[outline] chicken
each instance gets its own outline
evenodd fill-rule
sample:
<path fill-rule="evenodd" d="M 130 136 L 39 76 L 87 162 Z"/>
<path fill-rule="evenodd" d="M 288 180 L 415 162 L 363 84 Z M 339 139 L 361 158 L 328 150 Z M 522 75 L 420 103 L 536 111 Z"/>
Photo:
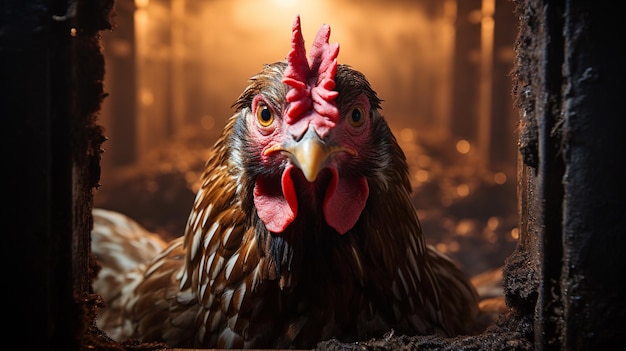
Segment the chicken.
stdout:
<path fill-rule="evenodd" d="M 151 260 L 128 271 L 120 271 L 125 287 L 109 289 L 97 284 L 109 310 L 98 318 L 98 325 L 116 340 L 135 338 L 145 341 L 162 341 L 173 347 L 235 348 L 314 348 L 318 342 L 333 338 L 347 342 L 379 337 L 390 331 L 408 335 L 437 333 L 446 336 L 477 333 L 478 296 L 473 286 L 452 261 L 426 244 L 410 195 L 411 189 L 406 158 L 381 113 L 381 101 L 363 74 L 347 65 L 337 63 L 339 44 L 329 44 L 330 27 L 324 24 L 318 32 L 307 60 L 299 15 L 293 24 L 291 49 L 285 60 L 264 66 L 232 105 L 236 111 L 226 125 L 209 158 L 183 236 L 173 240 Z M 94 230 L 93 235 L 116 234 L 105 241 L 123 244 L 129 237 L 127 231 Z M 92 247 L 97 257 L 108 255 L 111 249 Z"/>

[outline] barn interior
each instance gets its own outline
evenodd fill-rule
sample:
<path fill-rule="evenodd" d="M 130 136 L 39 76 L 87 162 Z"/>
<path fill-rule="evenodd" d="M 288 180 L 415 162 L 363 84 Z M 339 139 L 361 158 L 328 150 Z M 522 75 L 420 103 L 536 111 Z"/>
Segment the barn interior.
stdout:
<path fill-rule="evenodd" d="M 120 211 L 135 219 L 150 230 L 169 238 L 182 235 L 207 154 L 233 111 L 231 106 L 251 77 L 265 64 L 283 59 L 289 50 L 292 22 L 298 13 L 301 17 L 305 42 L 310 43 L 319 27 L 326 23 L 332 26 L 330 41 L 340 43 L 339 62 L 349 64 L 365 74 L 383 102 L 383 113 L 404 150 L 410 167 L 414 202 L 428 242 L 453 258 L 468 275 L 473 276 L 501 267 L 514 248 L 519 235 L 516 174 L 518 113 L 513 103 L 511 74 L 517 25 L 512 2 L 504 0 L 333 1 L 171 0 L 116 1 L 112 17 L 113 29 L 101 33 L 102 52 L 106 63 L 104 82 L 105 97 L 98 118 L 108 139 L 103 145 L 101 184 L 95 194 L 93 206 Z"/>

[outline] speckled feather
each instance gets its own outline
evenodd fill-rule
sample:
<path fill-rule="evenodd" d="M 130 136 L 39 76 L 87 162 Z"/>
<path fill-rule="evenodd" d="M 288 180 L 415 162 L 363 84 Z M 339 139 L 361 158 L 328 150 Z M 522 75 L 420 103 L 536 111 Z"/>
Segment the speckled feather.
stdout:
<path fill-rule="evenodd" d="M 362 74 L 346 65 L 338 65 L 335 79 L 339 95 L 336 101 L 342 119 L 348 114 L 355 98 L 364 93 L 370 104 L 371 134 L 359 150 L 359 157 L 348 161 L 339 172 L 367 177 L 370 192 L 365 208 L 357 222 L 347 233 L 340 235 L 325 223 L 320 207 L 323 199 L 313 191 L 299 195 L 299 214 L 283 234 L 276 235 L 267 231 L 257 215 L 253 199 L 254 178 L 261 174 L 279 174 L 286 164 L 278 162 L 269 169 L 259 161 L 259 152 L 251 141 L 245 120 L 251 113 L 252 98 L 260 93 L 275 111 L 286 109 L 285 95 L 288 89 L 281 80 L 286 64 L 279 62 L 264 67 L 251 81 L 234 105 L 236 112 L 227 124 L 208 161 L 184 236 L 175 240 L 148 264 L 128 274 L 143 276 L 128 288 L 114 326 L 101 322 L 116 339 L 134 338 L 163 341 L 175 347 L 236 348 L 313 348 L 320 341 L 335 338 L 348 342 L 380 337 L 392 329 L 398 334 L 422 334 L 441 333 L 446 336 L 476 333 L 474 322 L 477 312 L 477 295 L 469 282 L 450 260 L 425 245 L 419 221 L 411 201 L 408 169 L 404 155 L 380 112 L 380 100 Z"/>

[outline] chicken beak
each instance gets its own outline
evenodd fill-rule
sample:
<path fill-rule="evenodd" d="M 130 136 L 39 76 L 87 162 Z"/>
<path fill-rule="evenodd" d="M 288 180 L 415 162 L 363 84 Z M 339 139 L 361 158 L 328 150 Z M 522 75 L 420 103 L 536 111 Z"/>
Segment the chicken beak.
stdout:
<path fill-rule="evenodd" d="M 276 152 L 280 152 L 289 157 L 292 163 L 302 171 L 306 179 L 311 183 L 315 182 L 320 171 L 329 166 L 333 159 L 335 154 L 343 152 L 353 156 L 357 156 L 357 151 L 353 148 L 345 146 L 329 144 L 320 138 L 313 128 L 309 128 L 303 137 L 298 141 L 291 141 L 281 145 L 275 145 L 265 150 L 264 154 L 268 155 Z"/>
<path fill-rule="evenodd" d="M 321 139 L 314 128 L 310 127 L 302 138 L 302 139 L 285 148 L 295 166 L 299 167 L 307 180 L 312 183 L 316 180 L 320 171 L 329 166 L 337 153 L 345 153 L 351 156 L 356 156 L 357 152 L 354 148 L 327 142 Z"/>
<path fill-rule="evenodd" d="M 291 156 L 292 161 L 303 173 L 306 179 L 311 183 L 315 181 L 319 173 L 328 163 L 332 152 L 328 146 L 318 137 L 315 132 L 313 136 L 309 131 L 299 142 L 287 149 Z"/>

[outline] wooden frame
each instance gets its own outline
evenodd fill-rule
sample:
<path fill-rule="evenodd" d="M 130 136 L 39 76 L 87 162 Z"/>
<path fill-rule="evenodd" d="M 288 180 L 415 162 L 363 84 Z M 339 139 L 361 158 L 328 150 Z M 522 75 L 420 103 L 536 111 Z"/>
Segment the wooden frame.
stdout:
<path fill-rule="evenodd" d="M 518 0 L 519 35 L 517 40 L 514 92 L 520 112 L 520 136 L 519 189 L 521 237 L 516 251 L 507 260 L 505 270 L 505 293 L 510 312 L 480 336 L 451 338 L 393 336 L 387 340 L 364 341 L 358 345 L 366 349 L 399 347 L 431 349 L 450 347 L 461 349 L 606 349 L 626 333 L 626 289 L 622 281 L 626 261 L 621 255 L 626 245 L 626 173 L 621 165 L 626 144 L 626 118 L 622 104 L 626 68 L 619 53 L 618 27 L 621 14 L 610 6 L 591 5 L 591 1 L 563 1 Z M 91 220 L 92 193 L 99 181 L 100 147 L 105 138 L 96 118 L 104 95 L 102 85 L 105 67 L 98 41 L 99 31 L 108 30 L 113 0 L 72 1 L 46 0 L 14 1 L 3 7 L 0 36 L 0 55 L 2 62 L 3 153 L 6 198 L 5 208 L 5 267 L 8 304 L 15 304 L 9 325 L 27 336 L 16 341 L 26 349 L 78 350 L 82 349 L 143 350 L 164 348 L 159 344 L 134 345 L 113 343 L 95 327 L 94 320 L 98 296 L 91 293 L 90 277 L 98 268 L 90 263 L 89 236 Z M 347 349 L 353 346 L 331 341 L 320 343 L 319 349 Z"/>

